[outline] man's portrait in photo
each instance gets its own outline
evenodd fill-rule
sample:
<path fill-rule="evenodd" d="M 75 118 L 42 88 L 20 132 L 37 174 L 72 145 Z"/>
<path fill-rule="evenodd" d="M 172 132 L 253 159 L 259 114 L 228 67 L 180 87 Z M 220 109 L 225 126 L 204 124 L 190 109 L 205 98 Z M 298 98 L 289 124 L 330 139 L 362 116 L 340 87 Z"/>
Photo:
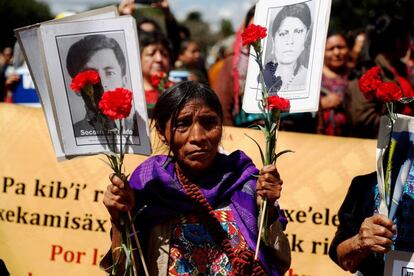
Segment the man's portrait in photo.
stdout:
<path fill-rule="evenodd" d="M 126 54 L 125 40 L 122 32 L 113 32 L 93 34 L 57 37 L 58 47 L 61 54 L 61 59 L 63 64 L 62 68 L 65 77 L 65 81 L 75 137 L 99 136 L 103 135 L 103 129 L 111 129 L 115 127 L 114 122 L 111 121 L 102 114 L 100 115 L 103 121 L 98 119 L 99 110 L 98 104 L 104 92 L 122 88 L 131 89 L 129 77 L 130 76 L 126 60 Z M 82 93 L 74 93 L 70 87 L 71 79 L 81 72 L 87 70 L 93 70 L 98 73 L 101 81 L 99 85 L 94 85 L 94 94 L 92 98 Z M 130 117 L 125 120 L 125 133 L 131 135 L 137 135 L 132 117 L 135 112 L 132 109 Z"/>

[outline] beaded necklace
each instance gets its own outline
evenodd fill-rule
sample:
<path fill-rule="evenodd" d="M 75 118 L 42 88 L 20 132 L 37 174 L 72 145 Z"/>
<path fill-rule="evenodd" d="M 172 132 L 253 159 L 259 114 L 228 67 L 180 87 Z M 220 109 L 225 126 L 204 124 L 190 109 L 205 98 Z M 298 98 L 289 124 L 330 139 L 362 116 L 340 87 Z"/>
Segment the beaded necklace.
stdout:
<path fill-rule="evenodd" d="M 197 185 L 189 181 L 189 180 L 176 165 L 175 167 L 178 179 L 185 192 L 193 202 L 195 206 L 195 215 L 199 217 L 200 221 L 206 228 L 218 245 L 220 245 L 230 260 L 233 270 L 233 275 L 238 276 L 252 275 L 253 276 L 264 276 L 268 274 L 265 271 L 258 260 L 254 260 L 254 251 L 245 248 L 241 249 L 236 249 L 232 248 L 231 243 L 225 230 L 222 228 L 220 223 L 214 215 L 214 210 L 201 192 Z"/>

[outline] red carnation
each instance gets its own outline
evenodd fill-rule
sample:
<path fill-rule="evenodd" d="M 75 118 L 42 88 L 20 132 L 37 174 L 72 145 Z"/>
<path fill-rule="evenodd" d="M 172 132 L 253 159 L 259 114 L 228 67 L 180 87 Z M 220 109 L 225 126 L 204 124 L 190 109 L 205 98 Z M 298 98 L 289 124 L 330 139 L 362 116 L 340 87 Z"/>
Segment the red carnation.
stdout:
<path fill-rule="evenodd" d="M 242 44 L 243 46 L 253 44 L 257 42 L 257 41 L 266 37 L 267 35 L 267 30 L 266 28 L 259 25 L 251 24 L 244 30 L 244 31 L 241 36 L 242 36 Z"/>
<path fill-rule="evenodd" d="M 81 91 L 86 85 L 92 85 L 96 84 L 100 82 L 100 78 L 98 73 L 96 71 L 92 70 L 87 70 L 77 74 L 72 80 L 70 86 L 73 91 L 77 93 Z"/>
<path fill-rule="evenodd" d="M 384 102 L 392 102 L 397 101 L 401 99 L 403 95 L 400 87 L 394 82 L 382 82 L 378 87 L 376 91 L 376 95 L 378 99 Z"/>
<path fill-rule="evenodd" d="M 99 108 L 101 112 L 112 120 L 121 119 L 126 118 L 130 113 L 132 105 L 132 92 L 126 89 L 122 88 L 117 88 L 112 91 L 108 91 L 104 93 L 99 103 Z"/>
<path fill-rule="evenodd" d="M 152 76 L 151 82 L 152 86 L 157 87 L 160 85 L 160 84 L 166 77 L 167 76 L 165 72 L 158 72 L 153 75 Z"/>
<path fill-rule="evenodd" d="M 380 74 L 381 70 L 380 66 L 375 66 L 367 71 L 359 80 L 358 84 L 361 91 L 364 95 L 366 98 L 370 98 L 375 92 L 375 91 L 382 82 Z"/>
<path fill-rule="evenodd" d="M 276 109 L 282 111 L 288 111 L 290 108 L 290 101 L 287 99 L 277 96 L 270 96 L 268 99 L 268 101 L 269 109 L 272 110 Z"/>

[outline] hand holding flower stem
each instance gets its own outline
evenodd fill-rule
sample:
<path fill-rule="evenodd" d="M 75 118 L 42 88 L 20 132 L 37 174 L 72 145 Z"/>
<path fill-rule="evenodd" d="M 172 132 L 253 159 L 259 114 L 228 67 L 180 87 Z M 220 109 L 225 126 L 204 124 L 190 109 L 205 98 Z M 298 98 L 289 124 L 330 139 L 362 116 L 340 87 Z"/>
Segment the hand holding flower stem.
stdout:
<path fill-rule="evenodd" d="M 267 36 L 267 29 L 258 25 L 250 24 L 242 34 L 243 45 L 251 45 L 255 52 L 254 58 L 259 68 L 259 83 L 261 87 L 261 99 L 259 102 L 259 108 L 264 117 L 264 126 L 256 125 L 255 127 L 261 130 L 265 136 L 266 144 L 265 152 L 264 154 L 260 146 L 253 138 L 249 137 L 255 142 L 259 149 L 263 165 L 264 166 L 274 164 L 279 156 L 287 152 L 292 152 L 289 150 L 283 151 L 277 154 L 275 152 L 277 138 L 276 135 L 279 125 L 281 112 L 289 110 L 290 106 L 290 101 L 276 95 L 270 97 L 268 90 L 264 81 L 263 72 L 264 71 L 262 57 L 263 53 L 261 44 L 261 40 Z M 268 214 L 267 208 L 268 202 L 267 197 L 261 198 L 259 221 L 259 230 L 257 243 L 255 253 L 255 260 L 257 260 L 262 237 L 265 240 L 263 229 L 265 223 L 267 226 Z"/>
<path fill-rule="evenodd" d="M 369 99 L 375 98 L 384 103 L 387 111 L 387 117 L 389 118 L 390 128 L 390 132 L 388 144 L 388 155 L 387 166 L 385 170 L 384 185 L 384 195 L 380 191 L 381 200 L 386 203 L 388 211 L 391 203 L 392 193 L 395 190 L 391 188 L 390 177 L 392 166 L 392 161 L 395 145 L 392 139 L 392 134 L 397 115 L 394 110 L 394 102 L 409 103 L 413 98 L 403 98 L 403 94 L 401 89 L 397 83 L 393 81 L 382 81 L 381 68 L 378 66 L 374 66 L 366 72 L 359 80 L 358 84 L 361 91 L 366 98 Z"/>
<path fill-rule="evenodd" d="M 81 93 L 83 97 L 87 97 L 98 117 L 97 121 L 100 123 L 110 152 L 104 154 L 108 157 L 109 164 L 115 175 L 123 181 L 125 185 L 129 185 L 127 177 L 124 173 L 124 164 L 125 148 L 128 137 L 124 141 L 123 137 L 124 135 L 123 124 L 125 119 L 129 116 L 132 106 L 132 92 L 123 88 L 117 88 L 113 91 L 108 91 L 103 94 L 98 105 L 96 102 L 97 95 L 95 95 L 94 86 L 99 84 L 100 80 L 99 74 L 93 70 L 88 70 L 79 73 L 74 77 L 70 86 L 75 93 Z M 122 234 L 122 241 L 119 249 L 123 251 L 126 257 L 125 270 L 125 275 L 139 275 L 136 269 L 132 245 L 131 233 L 137 246 L 145 274 L 149 276 L 139 241 L 130 212 L 129 210 L 127 213 L 123 213 L 120 218 L 120 223 Z M 105 122 L 107 118 L 115 122 L 115 126 L 120 126 L 113 129 L 107 129 Z M 118 263 L 115 262 L 112 273 L 116 274 L 117 267 Z M 119 149 L 118 151 L 117 136 L 119 137 Z M 111 137 L 107 136 L 111 133 Z"/>

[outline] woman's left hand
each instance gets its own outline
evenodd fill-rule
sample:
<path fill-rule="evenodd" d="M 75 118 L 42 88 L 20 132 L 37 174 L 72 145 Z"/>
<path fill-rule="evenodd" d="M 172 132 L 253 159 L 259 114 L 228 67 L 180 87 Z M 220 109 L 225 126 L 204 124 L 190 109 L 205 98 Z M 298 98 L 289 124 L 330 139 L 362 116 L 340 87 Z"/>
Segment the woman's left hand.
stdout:
<path fill-rule="evenodd" d="M 273 205 L 276 200 L 280 198 L 283 182 L 281 179 L 279 174 L 275 165 L 267 165 L 260 170 L 259 177 L 257 181 L 256 191 L 257 193 L 257 200 L 260 205 L 260 197 L 264 197 L 268 199 L 269 204 Z"/>

